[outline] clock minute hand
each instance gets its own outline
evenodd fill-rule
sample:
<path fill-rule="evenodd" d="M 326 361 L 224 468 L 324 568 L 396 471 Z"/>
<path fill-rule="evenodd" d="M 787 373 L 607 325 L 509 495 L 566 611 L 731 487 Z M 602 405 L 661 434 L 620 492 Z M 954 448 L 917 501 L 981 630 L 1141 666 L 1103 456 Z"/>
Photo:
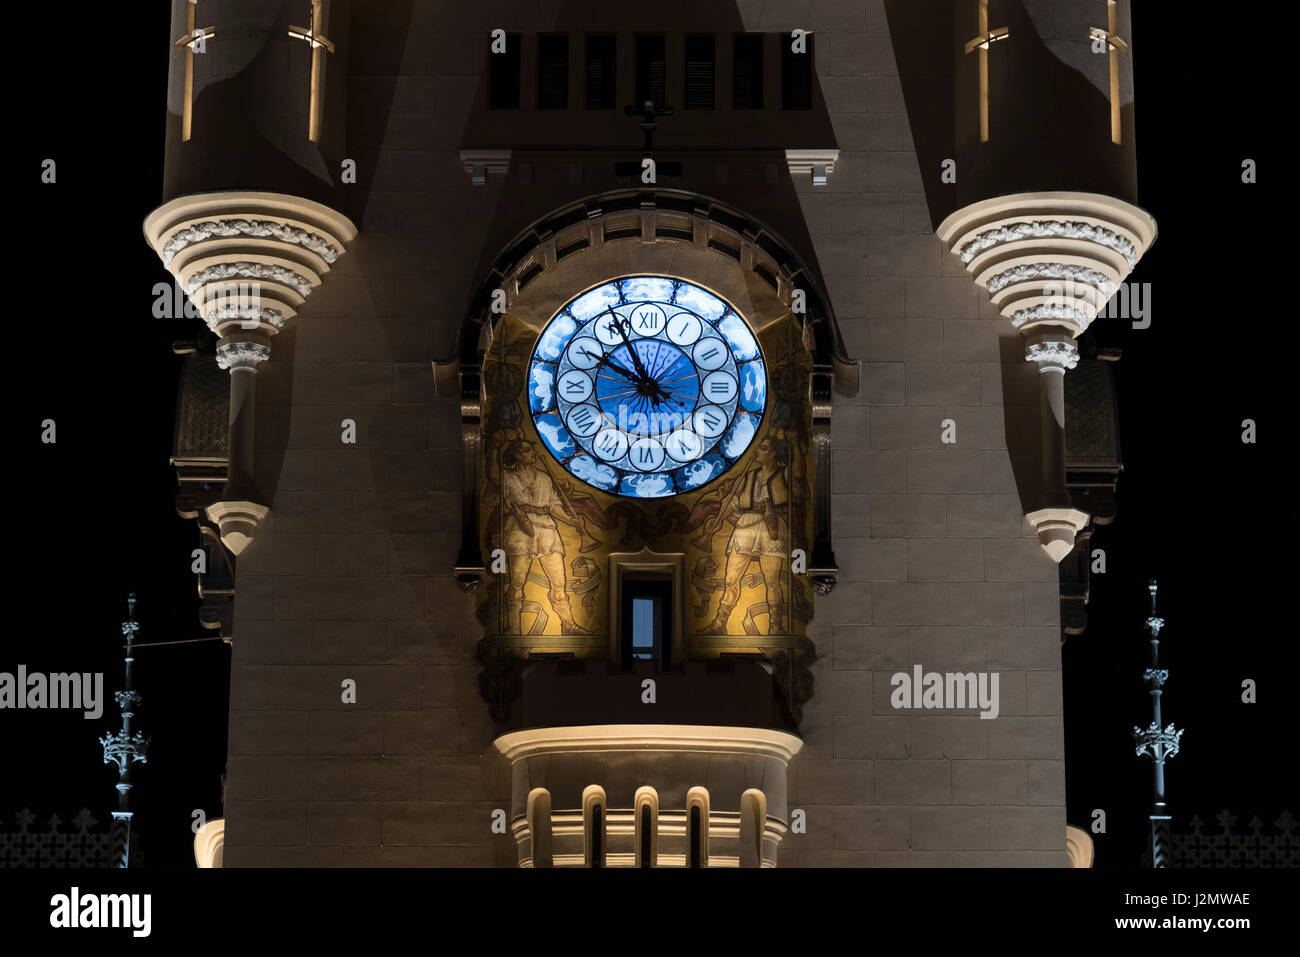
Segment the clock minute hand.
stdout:
<path fill-rule="evenodd" d="M 611 319 L 624 342 L 631 356 L 637 371 L 644 381 L 651 381 L 649 376 L 637 352 L 633 347 L 621 322 L 613 311 L 611 305 L 608 309 Z"/>

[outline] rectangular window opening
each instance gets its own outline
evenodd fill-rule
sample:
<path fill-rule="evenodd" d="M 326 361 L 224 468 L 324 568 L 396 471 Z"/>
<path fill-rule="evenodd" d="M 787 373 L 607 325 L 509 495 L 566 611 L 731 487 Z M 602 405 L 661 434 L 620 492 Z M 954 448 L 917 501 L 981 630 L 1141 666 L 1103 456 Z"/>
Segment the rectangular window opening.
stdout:
<path fill-rule="evenodd" d="M 745 34 L 734 37 L 733 82 L 733 108 L 738 109 L 762 109 L 764 104 L 763 90 L 764 76 L 763 64 L 764 46 L 764 34 Z"/>
<path fill-rule="evenodd" d="M 660 670 L 669 670 L 672 666 L 671 654 L 672 634 L 672 581 L 665 579 L 647 579 L 632 578 L 623 580 L 622 589 L 621 637 L 621 655 L 623 670 L 632 671 L 637 661 L 654 661 Z"/>
<path fill-rule="evenodd" d="M 587 109 L 613 109 L 616 104 L 616 40 L 615 36 L 593 35 L 586 38 L 586 77 Z"/>
<path fill-rule="evenodd" d="M 666 108 L 666 71 L 665 38 L 662 34 L 652 36 L 637 36 L 636 41 L 636 109 L 640 110 L 647 101 L 652 102 L 657 110 Z"/>
<path fill-rule="evenodd" d="M 568 105 L 568 83 L 569 61 L 568 39 L 567 35 L 544 35 L 539 37 L 538 78 L 538 108 L 543 109 L 566 109 Z"/>
<path fill-rule="evenodd" d="M 715 108 L 714 96 L 715 86 L 715 41 L 713 35 L 697 35 L 685 37 L 685 108 L 693 110 L 711 110 Z"/>

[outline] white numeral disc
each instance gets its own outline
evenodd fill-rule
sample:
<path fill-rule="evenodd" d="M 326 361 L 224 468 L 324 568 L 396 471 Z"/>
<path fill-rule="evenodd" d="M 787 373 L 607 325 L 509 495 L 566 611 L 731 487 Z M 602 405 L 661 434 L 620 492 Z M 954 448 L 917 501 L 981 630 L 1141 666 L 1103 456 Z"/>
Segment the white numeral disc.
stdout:
<path fill-rule="evenodd" d="M 585 372 L 577 370 L 570 370 L 562 375 L 559 380 L 557 390 L 560 397 L 571 403 L 581 403 L 589 397 L 593 390 L 593 383 L 591 377 Z"/>
<path fill-rule="evenodd" d="M 728 346 L 720 339 L 711 337 L 698 341 L 692 349 L 692 358 L 698 367 L 705 370 L 714 370 L 719 368 L 725 363 L 728 353 Z"/>
<path fill-rule="evenodd" d="M 593 330 L 596 336 L 601 342 L 611 346 L 624 343 L 623 336 L 619 326 L 622 326 L 622 331 L 627 331 L 626 319 L 606 311 L 593 322 Z M 627 334 L 631 339 L 631 331 Z"/>
<path fill-rule="evenodd" d="M 701 396 L 705 401 L 716 404 L 723 404 L 731 401 L 737 395 L 737 383 L 734 377 L 725 372 L 720 371 L 711 373 L 703 378 L 701 389 Z"/>
<path fill-rule="evenodd" d="M 632 444 L 629 455 L 630 464 L 637 469 L 644 471 L 655 471 L 663 464 L 665 453 L 662 445 L 654 438 L 641 438 Z"/>
<path fill-rule="evenodd" d="M 698 339 L 702 331 L 702 323 L 696 316 L 683 312 L 672 317 L 667 324 L 667 335 L 670 341 L 677 345 L 685 347 L 690 345 Z"/>
<path fill-rule="evenodd" d="M 696 411 L 692 417 L 694 430 L 702 436 L 709 439 L 714 439 L 722 435 L 728 423 L 727 415 L 723 409 L 713 405 L 705 405 Z"/>
<path fill-rule="evenodd" d="M 703 442 L 696 433 L 688 429 L 679 429 L 670 434 L 667 440 L 667 451 L 676 461 L 683 462 L 693 461 L 703 453 Z"/>
<path fill-rule="evenodd" d="M 595 434 L 604 423 L 604 417 L 600 410 L 592 404 L 583 404 L 577 406 L 570 411 L 567 418 L 567 424 L 570 431 L 576 436 L 585 437 Z"/>
<path fill-rule="evenodd" d="M 568 347 L 568 357 L 572 365 L 580 369 L 590 369 L 595 367 L 600 361 L 604 354 L 604 349 L 597 340 L 589 336 L 582 336 L 573 340 Z"/>
<path fill-rule="evenodd" d="M 614 428 L 604 428 L 598 433 L 593 441 L 593 449 L 602 459 L 612 462 L 618 460 L 628 451 L 628 438 L 623 432 Z"/>
<path fill-rule="evenodd" d="M 633 307 L 631 313 L 631 327 L 628 335 L 651 337 L 658 335 L 663 329 L 666 323 L 666 315 L 661 307 L 647 302 Z"/>

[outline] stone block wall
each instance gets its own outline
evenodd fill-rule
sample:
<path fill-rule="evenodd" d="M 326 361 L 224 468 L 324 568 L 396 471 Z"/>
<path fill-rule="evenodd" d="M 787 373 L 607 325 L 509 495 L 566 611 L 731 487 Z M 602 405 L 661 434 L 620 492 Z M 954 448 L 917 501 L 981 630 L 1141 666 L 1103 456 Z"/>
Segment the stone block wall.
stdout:
<path fill-rule="evenodd" d="M 301 865 L 514 866 L 515 841 L 490 829 L 492 809 L 510 807 L 509 771 L 492 750 L 493 728 L 476 688 L 474 601 L 454 588 L 451 572 L 458 546 L 461 451 L 458 400 L 434 396 L 431 360 L 449 355 L 469 296 L 504 240 L 530 220 L 500 207 L 501 179 L 473 188 L 455 151 L 481 90 L 485 57 L 459 55 L 500 25 L 526 32 L 555 29 L 563 3 L 500 4 L 485 12 L 443 2 L 414 2 L 408 24 L 354 6 L 351 16 L 349 149 L 371 175 L 357 192 L 359 237 L 275 345 L 258 378 L 256 477 L 273 510 L 239 561 L 231 693 L 226 859 L 228 866 Z M 872 0 L 741 1 L 736 5 L 747 31 L 814 30 L 818 84 L 841 155 L 827 187 L 795 182 L 794 193 L 851 356 L 863 361 L 859 396 L 835 396 L 833 478 L 838 589 L 816 603 L 817 693 L 805 710 L 803 751 L 790 767 L 789 806 L 807 811 L 808 833 L 790 835 L 779 849 L 781 866 L 1064 865 L 1065 825 L 1057 571 L 1025 524 L 1012 453 L 1036 436 L 1037 373 L 1016 354 L 1017 341 L 932 232 L 920 169 L 912 144 L 882 3 Z M 1001 715 L 892 709 L 889 676 L 918 664 L 932 671 L 998 671 Z M 587 160 L 586 182 L 570 183 L 569 162 L 528 172 L 540 211 L 613 186 L 607 155 Z M 711 162 L 702 181 L 680 186 L 718 195 Z M 383 73 L 396 41 L 403 52 L 398 76 Z M 357 422 L 356 445 L 339 441 L 345 418 Z M 956 444 L 940 441 L 945 418 L 956 422 Z M 734 184 L 726 201 L 744 209 L 744 186 Z M 356 704 L 340 700 L 346 679 L 356 681 Z M 1030 422 L 1028 441 L 1006 422 Z"/>

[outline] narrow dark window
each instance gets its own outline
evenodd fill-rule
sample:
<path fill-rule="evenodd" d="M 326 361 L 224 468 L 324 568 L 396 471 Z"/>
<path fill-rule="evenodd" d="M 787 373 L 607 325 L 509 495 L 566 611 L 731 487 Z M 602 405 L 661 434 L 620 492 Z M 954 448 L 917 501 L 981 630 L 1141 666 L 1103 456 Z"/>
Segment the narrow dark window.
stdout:
<path fill-rule="evenodd" d="M 806 51 L 801 53 L 794 53 L 791 49 L 792 40 L 787 36 L 782 36 L 782 109 L 793 110 L 807 110 L 812 108 L 812 94 L 814 51 L 814 36 L 808 35 L 804 37 L 806 44 Z"/>
<path fill-rule="evenodd" d="M 646 101 L 652 101 L 656 109 L 666 108 L 666 71 L 665 38 L 662 34 L 654 36 L 637 36 L 636 41 L 636 108 L 640 109 Z"/>
<path fill-rule="evenodd" d="M 612 36 L 588 36 L 586 40 L 586 71 L 587 109 L 611 109 L 615 107 L 616 93 L 616 38 Z"/>
<path fill-rule="evenodd" d="M 651 867 L 652 842 L 651 821 L 651 809 L 649 804 L 643 804 L 640 810 L 641 835 L 640 840 L 640 867 L 645 868 Z"/>
<path fill-rule="evenodd" d="M 711 35 L 699 35 L 685 37 L 685 108 L 696 110 L 714 110 L 715 68 L 715 38 Z"/>
<path fill-rule="evenodd" d="M 733 108 L 738 109 L 762 109 L 764 102 L 763 90 L 764 80 L 763 60 L 764 52 L 764 34 L 745 34 L 734 37 L 733 82 Z"/>
<path fill-rule="evenodd" d="M 689 856 L 688 866 L 692 868 L 701 868 L 702 842 L 701 809 L 699 803 L 691 806 L 689 827 L 690 831 Z"/>
<path fill-rule="evenodd" d="M 633 659 L 652 660 L 655 641 L 654 627 L 655 609 L 655 602 L 653 598 L 634 598 L 633 602 L 631 655 Z"/>
<path fill-rule="evenodd" d="M 592 809 L 591 854 L 591 868 L 603 868 L 603 806 L 597 802 Z"/>
<path fill-rule="evenodd" d="M 672 582 L 667 580 L 626 579 L 623 584 L 621 624 L 621 657 L 624 670 L 632 671 L 637 660 L 656 661 L 661 670 L 671 670 L 672 618 Z"/>
<path fill-rule="evenodd" d="M 566 109 L 568 105 L 568 69 L 569 65 L 568 44 L 568 37 L 564 35 L 544 36 L 539 36 L 538 81 L 538 105 L 540 109 Z"/>
<path fill-rule="evenodd" d="M 520 105 L 521 53 L 522 34 L 508 34 L 506 38 L 506 51 L 502 53 L 489 53 L 489 108 L 494 109 L 518 109 Z"/>

